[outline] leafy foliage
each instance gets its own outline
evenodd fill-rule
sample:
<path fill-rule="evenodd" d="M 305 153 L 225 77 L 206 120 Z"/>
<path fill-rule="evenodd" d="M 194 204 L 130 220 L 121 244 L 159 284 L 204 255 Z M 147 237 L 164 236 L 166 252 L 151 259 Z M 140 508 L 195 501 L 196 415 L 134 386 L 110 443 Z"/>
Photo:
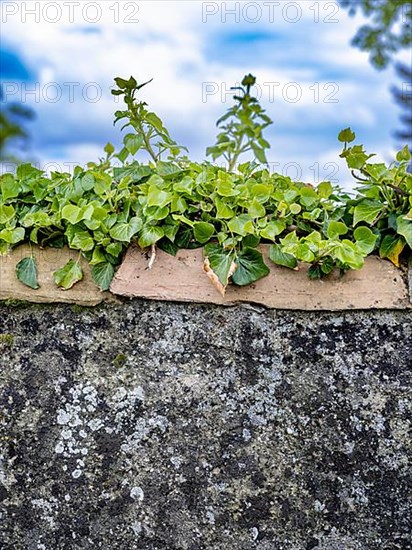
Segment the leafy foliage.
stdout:
<path fill-rule="evenodd" d="M 79 251 L 79 259 L 70 261 L 54 273 L 54 280 L 62 289 L 69 289 L 84 276 L 79 262 L 81 254 L 89 261 L 96 284 L 103 290 L 107 290 L 126 249 L 132 241 L 143 248 L 156 246 L 173 255 L 181 248 L 204 248 L 206 273 L 222 294 L 230 280 L 237 285 L 247 285 L 267 275 L 269 271 L 259 247 L 263 243 L 270 244 L 269 257 L 274 264 L 297 270 L 300 262 L 310 263 L 309 276 L 315 278 L 326 276 L 336 268 L 342 271 L 361 268 L 367 255 L 377 253 L 398 265 L 400 254 L 412 249 L 412 176 L 406 172 L 411 155 L 405 146 L 391 165 L 373 164 L 361 145 L 352 145 L 356 135 L 348 127 L 338 135 L 344 145 L 342 154 L 359 185 L 357 196 L 352 197 L 325 181 L 315 187 L 269 171 L 265 165 L 264 153 L 269 145 L 263 138 L 263 130 L 271 122 L 250 91 L 256 79 L 248 74 L 243 80 L 235 105 L 219 122 L 221 130 L 216 145 L 207 150 L 214 160 L 222 156 L 228 161 L 227 169 L 208 162 L 195 163 L 182 153 L 185 149 L 174 142 L 158 116 L 148 110 L 146 103 L 136 100 L 136 94 L 145 84 L 139 86 L 133 76 L 128 80 L 117 78 L 114 94 L 123 97 L 127 110 L 116 112 L 116 121 L 125 118 L 123 148 L 117 153 L 110 143 L 105 148 L 106 156 L 97 163 L 90 162 L 86 168 L 76 167 L 73 174 L 54 172 L 49 176 L 29 164 L 20 165 L 15 174 L 7 173 L 0 178 L 0 254 L 20 243 L 29 242 L 42 246 L 61 247 L 65 245 Z M 28 286 L 37 289 L 37 271 L 33 258 L 25 258 L 17 267 L 17 277 Z M 238 165 L 239 156 L 246 152 L 254 157 Z M 148 155 L 147 163 L 136 160 L 136 153 Z M 121 160 L 121 166 L 114 166 L 114 160 Z"/>
<path fill-rule="evenodd" d="M 10 151 L 11 147 L 17 143 L 22 145 L 26 145 L 28 140 L 28 135 L 25 126 L 26 122 L 34 118 L 34 114 L 32 110 L 26 106 L 15 102 L 7 104 L 3 98 L 3 92 L 0 86 L 0 162 L 8 161 L 17 162 L 16 158 Z"/>
<path fill-rule="evenodd" d="M 358 31 L 353 40 L 353 44 L 362 50 L 370 52 L 370 56 L 371 62 L 376 68 L 381 69 L 387 66 L 396 52 L 405 48 L 409 48 L 412 43 L 412 6 L 409 0 L 339 0 L 342 7 L 349 9 L 349 13 L 353 15 L 360 9 L 369 20 L 369 23 L 362 26 Z"/>

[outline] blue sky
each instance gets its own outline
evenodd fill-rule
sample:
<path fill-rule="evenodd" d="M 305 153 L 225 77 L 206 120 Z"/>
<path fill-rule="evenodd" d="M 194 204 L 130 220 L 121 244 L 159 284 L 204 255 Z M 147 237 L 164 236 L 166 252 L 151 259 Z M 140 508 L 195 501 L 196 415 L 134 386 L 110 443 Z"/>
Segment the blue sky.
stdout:
<path fill-rule="evenodd" d="M 256 76 L 260 85 L 261 100 L 274 122 L 267 134 L 272 147 L 268 156 L 274 169 L 313 182 L 332 176 L 341 185 L 347 186 L 350 178 L 338 156 L 340 149 L 336 136 L 341 128 L 351 126 L 369 151 L 378 153 L 378 157 L 389 161 L 394 150 L 392 132 L 397 128 L 399 112 L 390 95 L 390 84 L 396 80 L 391 69 L 379 73 L 370 66 L 367 55 L 350 46 L 350 41 L 362 21 L 361 17 L 353 18 L 332 1 L 227 2 L 175 1 L 117 2 L 85 2 L 70 9 L 61 2 L 39 2 L 36 13 L 28 13 L 30 8 L 36 10 L 35 2 L 10 2 L 3 0 L 0 4 L 2 11 L 1 76 L 7 101 L 21 101 L 33 107 L 38 117 L 29 127 L 32 137 L 31 156 L 43 166 L 51 162 L 65 169 L 72 164 L 83 164 L 100 156 L 107 140 L 120 146 L 120 133 L 112 124 L 113 113 L 119 106 L 110 92 L 114 77 L 134 75 L 139 81 L 154 79 L 151 85 L 144 89 L 144 98 L 161 117 L 177 141 L 188 146 L 193 158 L 203 160 L 205 148 L 212 143 L 216 134 L 215 121 L 231 104 L 229 88 L 249 72 Z"/>

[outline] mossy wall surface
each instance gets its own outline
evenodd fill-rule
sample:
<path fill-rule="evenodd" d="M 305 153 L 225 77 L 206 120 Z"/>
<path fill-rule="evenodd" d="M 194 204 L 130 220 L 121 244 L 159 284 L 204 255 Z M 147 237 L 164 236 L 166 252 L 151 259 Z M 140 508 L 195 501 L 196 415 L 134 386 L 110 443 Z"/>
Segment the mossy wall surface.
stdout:
<path fill-rule="evenodd" d="M 410 523 L 411 453 L 410 445 L 412 345 L 412 312 L 371 311 L 336 313 L 285 312 L 238 306 L 234 308 L 140 301 L 88 309 L 69 306 L 0 306 L 0 348 L 1 538 L 1 547 L 8 550 L 108 549 L 215 550 L 365 550 L 406 549 L 412 546 Z"/>

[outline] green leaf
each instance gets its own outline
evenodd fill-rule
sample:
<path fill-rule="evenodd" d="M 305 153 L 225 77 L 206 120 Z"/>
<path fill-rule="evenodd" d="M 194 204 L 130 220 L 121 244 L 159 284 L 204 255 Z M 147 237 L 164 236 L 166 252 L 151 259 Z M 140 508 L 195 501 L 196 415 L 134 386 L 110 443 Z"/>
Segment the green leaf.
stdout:
<path fill-rule="evenodd" d="M 363 221 L 369 224 L 373 223 L 382 211 L 384 207 L 380 202 L 372 200 L 366 199 L 361 202 L 355 207 L 354 212 L 354 221 L 353 225 L 355 226 L 359 223 Z"/>
<path fill-rule="evenodd" d="M 197 241 L 202 244 L 208 242 L 212 236 L 214 234 L 215 230 L 214 226 L 210 223 L 204 222 L 196 222 L 194 225 L 194 236 Z"/>
<path fill-rule="evenodd" d="M 267 159 L 264 151 L 265 150 L 260 147 L 253 143 L 252 142 L 251 146 L 254 154 L 256 158 L 260 163 L 265 164 L 267 163 Z"/>
<path fill-rule="evenodd" d="M 338 138 L 339 141 L 349 143 L 354 141 L 356 137 L 355 133 L 350 129 L 352 128 L 346 128 L 339 133 Z"/>
<path fill-rule="evenodd" d="M 150 246 L 154 244 L 164 236 L 164 232 L 162 228 L 158 226 L 143 226 L 139 236 L 138 243 L 142 249 Z"/>
<path fill-rule="evenodd" d="M 411 153 L 408 146 L 409 145 L 405 145 L 402 150 L 398 152 L 396 156 L 396 160 L 399 162 L 406 161 L 410 161 L 411 159 Z"/>
<path fill-rule="evenodd" d="M 216 188 L 217 192 L 220 196 L 227 197 L 235 196 L 239 195 L 239 190 L 235 189 L 234 183 L 230 176 L 226 172 L 221 172 L 219 175 L 217 186 Z"/>
<path fill-rule="evenodd" d="M 19 195 L 21 188 L 21 184 L 16 180 L 12 174 L 5 173 L 0 179 L 0 188 L 2 196 L 3 201 L 7 201 L 8 199 L 17 197 Z"/>
<path fill-rule="evenodd" d="M 163 190 L 159 188 L 152 184 L 149 188 L 147 200 L 147 207 L 157 206 L 161 208 L 169 204 L 173 198 L 173 194 L 169 192 Z"/>
<path fill-rule="evenodd" d="M 131 155 L 135 155 L 139 149 L 140 149 L 143 144 L 143 136 L 135 134 L 127 134 L 124 138 L 124 145 Z"/>
<path fill-rule="evenodd" d="M 115 242 L 117 243 L 112 243 L 106 247 L 106 252 L 116 258 L 121 254 L 123 250 L 123 245 L 119 242 Z"/>
<path fill-rule="evenodd" d="M 90 234 L 86 231 L 76 230 L 69 241 L 69 244 L 71 248 L 85 252 L 93 250 L 95 243 L 93 239 Z"/>
<path fill-rule="evenodd" d="M 36 290 L 40 287 L 38 283 L 38 276 L 37 265 L 35 260 L 33 256 L 31 256 L 23 259 L 17 264 L 16 269 L 16 273 L 18 280 L 27 286 L 35 290 Z"/>
<path fill-rule="evenodd" d="M 54 280 L 56 285 L 66 290 L 72 288 L 74 284 L 83 279 L 83 273 L 79 263 L 71 259 L 66 265 L 53 273 Z"/>
<path fill-rule="evenodd" d="M 319 202 L 319 198 L 315 190 L 309 187 L 304 187 L 300 192 L 301 196 L 300 201 L 301 204 L 307 207 L 309 207 Z"/>
<path fill-rule="evenodd" d="M 274 241 L 276 236 L 280 235 L 284 231 L 286 227 L 286 223 L 284 221 L 276 220 L 271 220 L 260 232 L 261 237 L 269 240 Z"/>
<path fill-rule="evenodd" d="M 121 89 L 126 89 L 129 85 L 129 81 L 119 77 L 118 77 L 114 79 L 114 80 L 117 86 Z"/>
<path fill-rule="evenodd" d="M 297 260 L 295 256 L 291 254 L 283 252 L 281 246 L 277 244 L 273 244 L 269 249 L 269 257 L 272 262 L 278 265 L 286 267 L 291 269 L 295 269 L 298 264 Z"/>
<path fill-rule="evenodd" d="M 208 258 L 211 268 L 216 275 L 223 286 L 226 287 L 228 283 L 228 275 L 230 271 L 232 265 L 233 259 L 233 254 L 227 252 L 223 248 L 216 244 L 207 244 L 204 248 L 204 255 Z"/>
<path fill-rule="evenodd" d="M 381 163 L 379 164 L 366 164 L 364 167 L 364 171 L 368 173 L 373 179 L 377 181 L 381 181 L 384 176 L 388 173 L 388 170 L 385 164 Z"/>
<path fill-rule="evenodd" d="M 216 197 L 215 202 L 217 213 L 217 217 L 223 219 L 228 219 L 232 218 L 235 214 L 233 209 L 231 208 L 223 201 L 218 197 Z"/>
<path fill-rule="evenodd" d="M 182 168 L 181 168 L 177 165 L 171 162 L 158 161 L 157 164 L 157 173 L 162 177 L 174 176 L 181 173 L 182 172 Z"/>
<path fill-rule="evenodd" d="M 69 204 L 71 205 L 66 205 L 62 210 L 61 215 L 62 219 L 65 219 L 74 225 L 80 221 L 81 221 L 82 217 L 82 213 L 81 209 L 77 206 L 73 205 Z"/>
<path fill-rule="evenodd" d="M 151 112 L 146 115 L 146 121 L 152 125 L 158 132 L 163 133 L 165 129 L 164 130 L 163 124 L 160 118 L 154 113 Z"/>
<path fill-rule="evenodd" d="M 387 258 L 397 267 L 399 267 L 399 257 L 403 250 L 405 246 L 405 242 L 402 236 L 390 234 L 385 236 L 380 245 L 379 254 L 381 258 Z"/>
<path fill-rule="evenodd" d="M 364 263 L 364 258 L 359 252 L 355 244 L 350 241 L 346 239 L 338 243 L 333 252 L 334 255 L 339 261 L 353 269 L 359 269 L 363 267 Z"/>
<path fill-rule="evenodd" d="M 254 233 L 254 226 L 252 221 L 248 215 L 243 214 L 234 218 L 233 218 L 228 222 L 228 226 L 231 232 L 243 236 Z"/>
<path fill-rule="evenodd" d="M 261 203 L 263 203 L 267 201 L 270 197 L 272 191 L 272 187 L 268 185 L 262 184 L 255 184 L 251 189 L 252 196 Z"/>
<path fill-rule="evenodd" d="M 115 271 L 113 265 L 107 262 L 105 263 L 100 263 L 93 266 L 91 270 L 92 277 L 97 286 L 103 291 L 109 290 Z"/>
<path fill-rule="evenodd" d="M 194 187 L 194 179 L 186 175 L 183 179 L 173 184 L 173 190 L 179 193 L 187 193 L 185 194 L 191 195 L 192 191 Z"/>
<path fill-rule="evenodd" d="M 300 243 L 297 247 L 296 252 L 296 256 L 298 260 L 309 263 L 313 262 L 315 258 L 315 256 L 308 243 Z"/>
<path fill-rule="evenodd" d="M 89 260 L 90 265 L 95 265 L 106 262 L 106 259 L 103 248 L 98 246 L 94 248 L 91 260 Z"/>
<path fill-rule="evenodd" d="M 108 142 L 104 148 L 104 151 L 109 155 L 113 154 L 115 150 L 114 146 L 109 142 Z"/>
<path fill-rule="evenodd" d="M 232 281 L 239 286 L 244 286 L 252 283 L 268 275 L 270 271 L 266 264 L 265 264 L 261 253 L 256 248 L 244 248 L 237 256 L 235 260 L 238 267 L 232 276 Z"/>
<path fill-rule="evenodd" d="M 88 172 L 86 172 L 86 173 L 81 179 L 81 183 L 82 187 L 85 191 L 89 191 L 94 188 L 95 179 L 92 173 Z"/>
<path fill-rule="evenodd" d="M 376 240 L 377 242 L 378 237 L 372 230 L 364 226 L 360 226 L 355 229 L 354 233 L 354 237 L 356 241 L 357 246 L 362 252 L 365 256 L 369 254 L 374 251 Z"/>
<path fill-rule="evenodd" d="M 410 248 L 412 248 L 412 221 L 411 221 L 407 219 L 406 220 L 404 216 L 398 216 L 397 219 L 397 232 L 398 234 L 403 236 L 405 239 Z"/>
<path fill-rule="evenodd" d="M 0 224 L 5 224 L 10 221 L 14 217 L 15 213 L 15 208 L 14 210 L 13 206 L 0 205 Z"/>
<path fill-rule="evenodd" d="M 111 228 L 109 233 L 112 238 L 118 241 L 123 242 L 130 243 L 132 237 L 140 231 L 142 227 L 142 223 L 140 219 L 134 216 L 128 223 L 118 223 Z"/>
<path fill-rule="evenodd" d="M 266 211 L 263 205 L 256 199 L 254 199 L 248 209 L 248 213 L 251 218 L 259 218 L 265 216 L 266 212 Z"/>
<path fill-rule="evenodd" d="M 302 209 L 301 205 L 300 205 L 296 203 L 291 203 L 293 204 L 290 204 L 289 208 L 292 214 L 296 214 L 295 215 L 300 213 Z"/>
<path fill-rule="evenodd" d="M 348 228 L 345 223 L 333 220 L 329 222 L 327 230 L 327 236 L 331 239 L 335 239 L 339 238 L 340 235 L 344 235 L 348 232 Z"/>
<path fill-rule="evenodd" d="M 369 155 L 365 153 L 362 146 L 354 146 L 341 155 L 345 157 L 348 167 L 352 169 L 362 169 L 368 159 L 374 155 Z"/>
<path fill-rule="evenodd" d="M 333 192 L 333 187 L 331 183 L 329 182 L 321 182 L 317 187 L 317 191 L 320 198 L 327 199 Z"/>
<path fill-rule="evenodd" d="M 10 229 L 3 229 L 0 233 L 0 240 L 2 240 L 9 244 L 16 244 L 23 240 L 24 240 L 25 235 L 25 231 L 23 228 L 19 227 L 18 228 Z"/>

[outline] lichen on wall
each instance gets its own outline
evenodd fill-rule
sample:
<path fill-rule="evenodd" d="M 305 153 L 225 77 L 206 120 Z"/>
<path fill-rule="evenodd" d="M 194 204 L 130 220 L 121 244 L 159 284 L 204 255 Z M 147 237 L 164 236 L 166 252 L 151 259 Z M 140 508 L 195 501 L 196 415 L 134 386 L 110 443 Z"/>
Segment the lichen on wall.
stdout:
<path fill-rule="evenodd" d="M 362 550 L 411 548 L 410 450 L 412 343 L 412 311 L 376 311 L 333 313 L 269 311 L 252 306 L 231 308 L 136 301 L 90 309 L 61 306 L 0 306 L 0 437 L 1 445 L 0 496 L 2 500 L 1 533 L 3 548 L 13 550 L 105 549 L 110 550 L 210 550 Z"/>

